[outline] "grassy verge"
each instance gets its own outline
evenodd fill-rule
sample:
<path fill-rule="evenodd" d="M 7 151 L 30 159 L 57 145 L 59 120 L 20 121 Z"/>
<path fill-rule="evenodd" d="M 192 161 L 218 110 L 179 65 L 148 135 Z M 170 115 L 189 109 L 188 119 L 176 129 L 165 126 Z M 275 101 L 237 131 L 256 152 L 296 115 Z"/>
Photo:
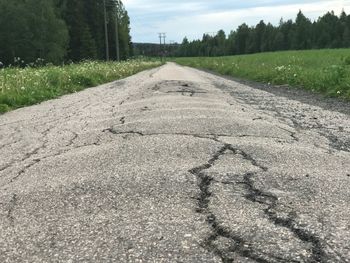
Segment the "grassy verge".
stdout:
<path fill-rule="evenodd" d="M 339 49 L 336 50 L 289 51 L 227 57 L 205 58 L 179 58 L 174 61 L 180 64 L 202 69 L 208 69 L 221 74 L 227 75 L 250 80 L 278 85 L 289 85 L 295 87 L 301 87 L 308 90 L 325 94 L 329 96 L 345 98 L 350 101 L 350 49 Z"/>
<path fill-rule="evenodd" d="M 67 94 L 72 93 L 91 87 L 129 76 L 146 69 L 152 68 L 160 65 L 160 62 L 154 62 L 138 60 L 123 62 L 86 62 L 79 64 L 74 64 L 61 67 L 51 66 L 40 68 L 10 68 L 0 69 L 0 114 L 16 108 L 32 105 Z"/>

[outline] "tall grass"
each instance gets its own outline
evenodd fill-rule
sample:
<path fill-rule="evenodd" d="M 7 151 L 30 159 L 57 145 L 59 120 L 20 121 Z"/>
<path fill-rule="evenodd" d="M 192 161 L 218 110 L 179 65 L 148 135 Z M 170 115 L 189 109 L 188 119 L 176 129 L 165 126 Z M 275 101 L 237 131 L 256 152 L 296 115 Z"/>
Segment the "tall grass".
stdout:
<path fill-rule="evenodd" d="M 298 87 L 325 94 L 329 96 L 340 97 L 350 100 L 350 49 L 339 49 L 335 50 L 290 51 L 282 52 L 275 52 L 227 57 L 205 58 L 182 58 L 174 59 L 177 63 L 188 66 L 211 70 L 221 74 L 228 75 L 240 78 L 278 85 L 288 85 Z"/>
<path fill-rule="evenodd" d="M 133 60 L 125 62 L 86 62 L 79 64 L 73 64 L 60 67 L 54 66 L 48 66 L 40 68 L 10 68 L 0 69 L 0 114 L 9 110 L 34 104 L 70 93 L 77 92 L 83 89 L 129 76 L 146 69 L 159 66 L 161 62 L 138 60 Z"/>

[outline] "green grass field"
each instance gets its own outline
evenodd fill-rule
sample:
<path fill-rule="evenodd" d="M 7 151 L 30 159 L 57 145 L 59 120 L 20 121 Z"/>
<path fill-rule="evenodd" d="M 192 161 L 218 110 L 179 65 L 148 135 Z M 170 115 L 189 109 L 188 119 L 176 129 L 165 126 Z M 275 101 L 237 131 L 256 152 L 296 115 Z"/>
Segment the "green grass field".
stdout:
<path fill-rule="evenodd" d="M 254 81 L 274 84 L 275 85 L 288 85 L 302 88 L 334 97 L 339 97 L 350 100 L 350 49 L 338 49 L 336 50 L 324 50 L 296 51 L 276 52 L 226 57 L 204 58 L 206 57 L 196 58 L 179 58 L 174 61 L 180 64 L 202 69 L 207 69 L 221 74 Z"/>
<path fill-rule="evenodd" d="M 125 62 L 86 62 L 79 64 L 74 64 L 61 67 L 54 66 L 50 66 L 39 68 L 10 68 L 0 69 L 0 113 L 2 113 L 18 108 L 35 104 L 67 94 L 77 92 L 86 88 L 91 87 L 129 76 L 146 69 L 152 68 L 161 65 L 161 62 L 137 60 L 133 60 Z"/>

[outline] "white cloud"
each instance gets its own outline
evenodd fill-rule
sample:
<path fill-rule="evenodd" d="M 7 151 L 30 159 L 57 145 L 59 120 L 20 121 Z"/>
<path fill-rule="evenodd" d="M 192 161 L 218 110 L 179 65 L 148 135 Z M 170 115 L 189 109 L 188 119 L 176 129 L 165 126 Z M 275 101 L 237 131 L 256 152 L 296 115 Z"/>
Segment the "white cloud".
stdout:
<path fill-rule="evenodd" d="M 204 32 L 215 32 L 222 28 L 228 33 L 239 25 L 245 22 L 251 25 L 255 25 L 261 20 L 277 24 L 281 17 L 285 19 L 294 19 L 300 8 L 307 17 L 314 19 L 328 11 L 334 10 L 338 15 L 342 9 L 350 12 L 350 0 L 327 0 L 310 3 L 288 4 L 280 4 L 286 1 L 270 0 L 260 1 L 254 7 L 229 9 L 225 9 L 222 0 L 220 7 L 214 8 L 213 1 L 204 0 L 200 1 L 188 1 L 182 2 L 179 0 L 177 5 L 176 2 L 148 1 L 147 5 L 145 1 L 137 0 L 125 0 L 126 9 L 130 10 L 133 41 L 138 42 L 157 42 L 157 32 L 167 32 L 168 36 L 168 40 L 172 39 L 180 42 L 184 36 L 193 39 L 201 38 Z M 270 5 L 274 2 L 279 2 L 279 5 Z M 258 1 L 250 1 L 249 5 L 254 5 L 251 3 Z"/>

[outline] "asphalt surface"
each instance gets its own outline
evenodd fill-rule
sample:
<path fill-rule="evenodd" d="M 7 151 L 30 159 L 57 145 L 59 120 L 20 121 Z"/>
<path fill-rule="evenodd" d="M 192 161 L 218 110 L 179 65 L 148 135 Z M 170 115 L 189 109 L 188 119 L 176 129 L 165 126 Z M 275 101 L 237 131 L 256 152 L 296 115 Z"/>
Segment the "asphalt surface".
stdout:
<path fill-rule="evenodd" d="M 0 116 L 0 262 L 331 262 L 350 262 L 350 116 L 346 111 L 339 111 L 273 92 L 252 87 L 207 73 L 169 63 L 159 68 L 143 72 L 129 78 L 30 107 L 17 110 Z"/>

